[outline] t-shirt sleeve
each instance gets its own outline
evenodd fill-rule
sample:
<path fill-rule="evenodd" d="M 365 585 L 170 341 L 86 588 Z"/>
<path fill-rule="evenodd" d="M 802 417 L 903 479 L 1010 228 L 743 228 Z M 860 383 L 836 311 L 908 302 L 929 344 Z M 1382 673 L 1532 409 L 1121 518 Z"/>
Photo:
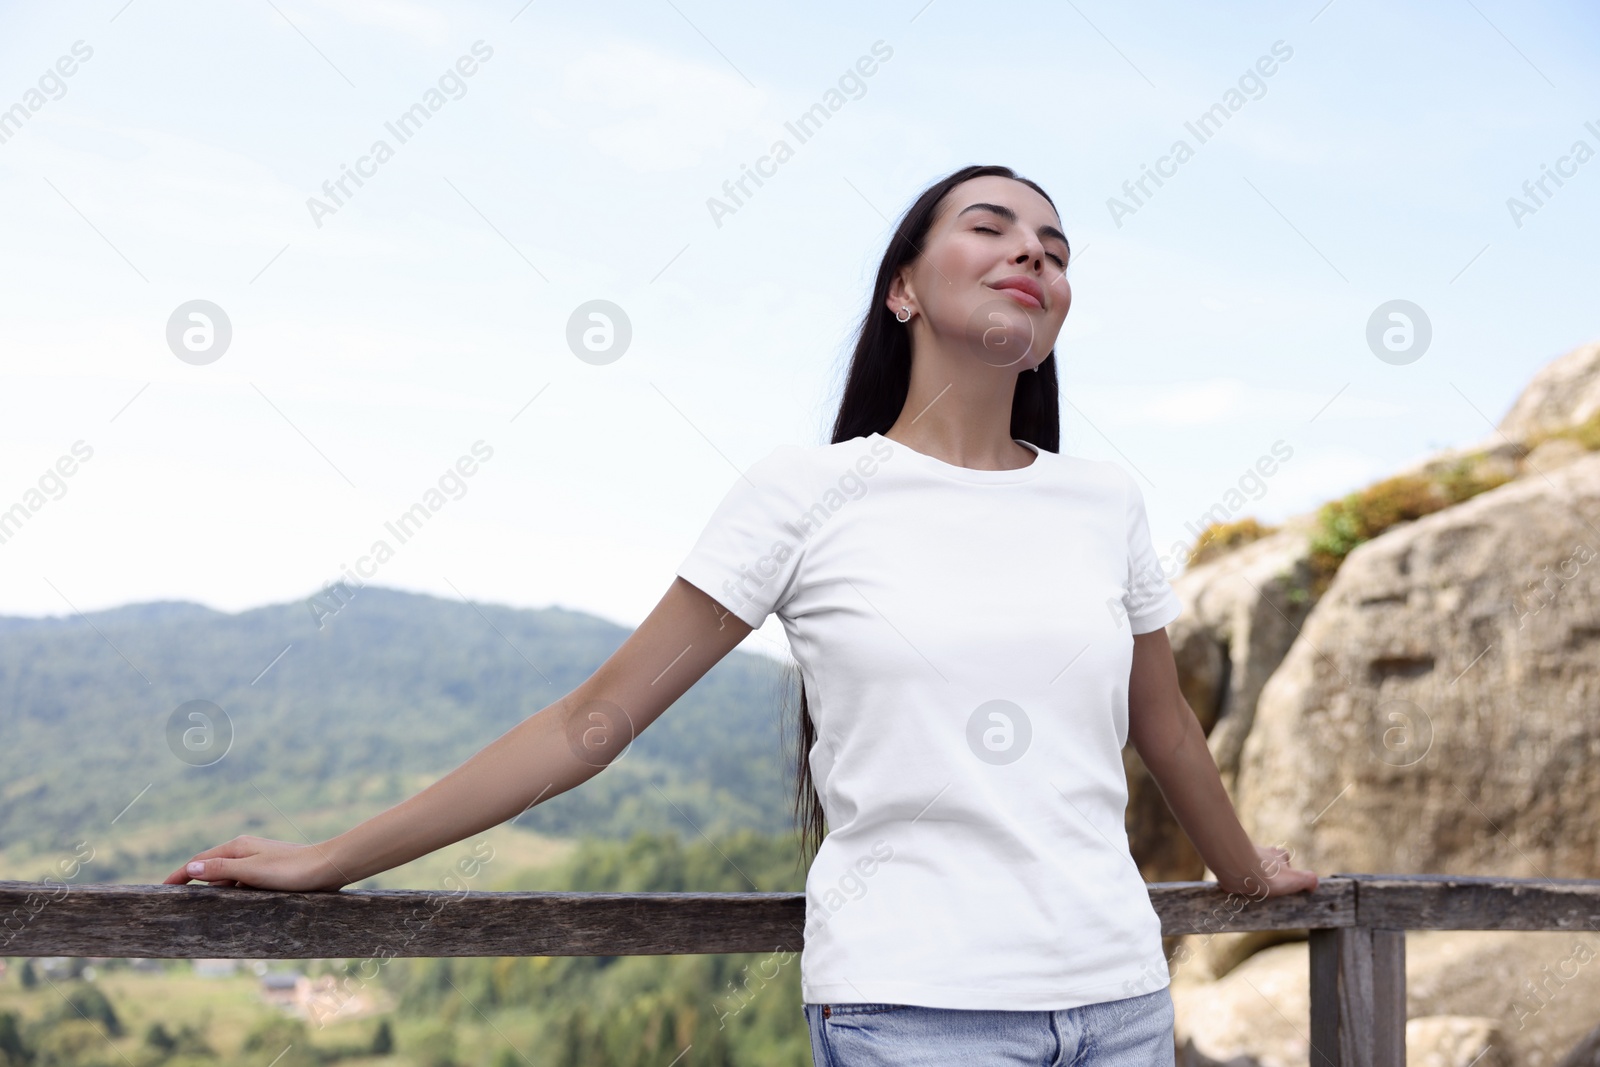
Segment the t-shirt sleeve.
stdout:
<path fill-rule="evenodd" d="M 793 506 L 794 482 L 803 450 L 789 444 L 776 449 L 735 480 L 676 572 L 753 628 L 759 628 L 770 613 L 780 610 L 794 595 L 804 543 L 794 524 L 800 512 Z"/>
<path fill-rule="evenodd" d="M 1124 471 L 1127 489 L 1127 528 L 1129 575 L 1123 602 L 1132 634 L 1141 634 L 1153 631 L 1170 623 L 1181 613 L 1182 603 L 1166 577 L 1153 546 L 1142 492 L 1136 481 Z"/>

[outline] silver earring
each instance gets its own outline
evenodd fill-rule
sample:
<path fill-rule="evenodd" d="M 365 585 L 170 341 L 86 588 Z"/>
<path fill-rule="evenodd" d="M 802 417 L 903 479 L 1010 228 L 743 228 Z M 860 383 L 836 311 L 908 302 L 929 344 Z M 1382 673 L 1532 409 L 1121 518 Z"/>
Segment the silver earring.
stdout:
<path fill-rule="evenodd" d="M 909 310 L 906 306 L 902 305 L 900 312 L 895 316 L 897 320 L 902 323 L 909 321 L 910 315 Z"/>

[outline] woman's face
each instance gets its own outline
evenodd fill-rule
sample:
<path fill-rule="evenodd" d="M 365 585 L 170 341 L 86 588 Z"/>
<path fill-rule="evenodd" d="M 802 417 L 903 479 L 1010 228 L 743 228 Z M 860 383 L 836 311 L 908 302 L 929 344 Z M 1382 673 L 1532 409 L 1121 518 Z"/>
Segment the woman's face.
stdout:
<path fill-rule="evenodd" d="M 981 176 L 961 183 L 946 194 L 919 254 L 890 287 L 888 304 L 894 314 L 907 305 L 913 314 L 908 329 L 922 319 L 922 328 L 943 340 L 963 344 L 987 364 L 1022 371 L 1031 369 L 1048 357 L 1070 307 L 1072 290 L 1064 272 L 1070 252 L 1057 214 L 1045 198 L 1024 183 L 998 176 Z"/>

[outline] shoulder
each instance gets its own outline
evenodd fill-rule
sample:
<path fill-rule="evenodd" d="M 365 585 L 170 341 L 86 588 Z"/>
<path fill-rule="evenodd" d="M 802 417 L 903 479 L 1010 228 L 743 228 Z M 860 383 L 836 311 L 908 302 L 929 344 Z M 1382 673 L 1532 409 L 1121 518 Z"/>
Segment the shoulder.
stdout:
<path fill-rule="evenodd" d="M 806 501 L 814 498 L 817 492 L 821 448 L 781 443 L 772 448 L 759 459 L 734 475 L 721 506 L 724 511 L 747 516 L 749 522 L 770 522 L 786 517 Z"/>
<path fill-rule="evenodd" d="M 815 463 L 814 448 L 786 443 L 774 447 L 743 472 L 743 480 L 759 490 L 782 493 L 804 482 Z"/>
<path fill-rule="evenodd" d="M 1122 463 L 1113 459 L 1095 459 L 1056 453 L 1056 464 L 1068 478 L 1080 484 L 1092 486 L 1125 502 L 1138 498 L 1139 492 L 1137 481 Z"/>

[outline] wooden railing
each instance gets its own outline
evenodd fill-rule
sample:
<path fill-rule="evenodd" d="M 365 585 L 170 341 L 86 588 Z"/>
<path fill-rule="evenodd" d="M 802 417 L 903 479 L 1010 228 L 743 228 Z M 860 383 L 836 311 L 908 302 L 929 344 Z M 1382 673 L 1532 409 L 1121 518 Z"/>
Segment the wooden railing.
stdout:
<path fill-rule="evenodd" d="M 797 951 L 801 948 L 806 899 L 799 893 L 606 893 L 347 890 L 336 893 L 291 893 L 205 886 L 113 885 L 0 881 L 0 956 L 71 956 L 173 958 L 369 959 L 478 956 L 645 955 Z M 1405 1061 L 1405 932 L 1409 930 L 1600 930 L 1600 881 L 1426 875 L 1343 874 L 1322 878 L 1316 891 L 1260 900 L 1224 893 L 1212 882 L 1155 883 L 1148 890 L 1166 936 L 1272 930 L 1309 930 L 1310 1067 L 1400 1067 Z"/>

